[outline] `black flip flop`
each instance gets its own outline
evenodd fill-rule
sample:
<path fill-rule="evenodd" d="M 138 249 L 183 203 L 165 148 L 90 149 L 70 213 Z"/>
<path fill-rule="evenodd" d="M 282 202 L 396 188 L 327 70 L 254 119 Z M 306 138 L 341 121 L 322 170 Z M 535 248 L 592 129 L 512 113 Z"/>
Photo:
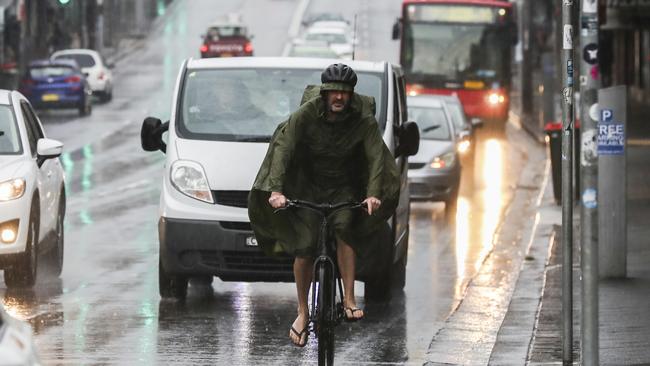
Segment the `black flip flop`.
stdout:
<path fill-rule="evenodd" d="M 306 335 L 304 343 L 298 343 L 294 342 L 293 338 L 290 338 L 293 344 L 296 346 L 301 348 L 306 346 L 309 336 L 309 327 L 307 324 L 304 329 L 300 332 L 299 332 L 292 326 L 290 330 L 293 333 L 298 337 L 299 342 L 303 339 L 303 335 Z"/>
<path fill-rule="evenodd" d="M 365 317 L 365 313 L 364 316 L 357 318 L 354 317 L 354 313 L 358 311 L 363 311 L 363 310 L 359 308 L 354 308 L 348 307 L 344 309 L 344 318 L 346 322 L 355 322 L 360 320 L 364 318 Z M 349 314 L 353 317 L 348 317 L 348 311 L 351 313 Z"/>

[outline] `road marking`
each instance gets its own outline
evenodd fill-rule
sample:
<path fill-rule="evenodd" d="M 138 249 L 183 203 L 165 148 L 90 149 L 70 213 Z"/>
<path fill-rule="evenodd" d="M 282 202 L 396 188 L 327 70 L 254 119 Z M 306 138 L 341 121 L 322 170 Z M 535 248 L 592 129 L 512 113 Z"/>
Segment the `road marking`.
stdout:
<path fill-rule="evenodd" d="M 301 23 L 307 8 L 309 7 L 310 0 L 300 0 L 300 1 L 293 15 L 288 32 L 288 39 L 282 52 L 282 56 L 287 57 L 291 49 L 293 39 L 297 36 L 300 28 Z"/>

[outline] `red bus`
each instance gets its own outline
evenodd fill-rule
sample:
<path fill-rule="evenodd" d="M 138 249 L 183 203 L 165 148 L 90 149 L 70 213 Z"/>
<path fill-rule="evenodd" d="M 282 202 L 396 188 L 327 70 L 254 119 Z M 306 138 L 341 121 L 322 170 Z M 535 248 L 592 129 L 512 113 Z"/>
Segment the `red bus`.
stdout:
<path fill-rule="evenodd" d="M 509 95 L 512 75 L 511 64 L 513 46 L 518 38 L 513 5 L 507 1 L 489 0 L 403 0 L 402 16 L 393 28 L 393 39 L 401 39 L 400 50 L 400 62 L 404 69 L 409 95 L 430 94 L 457 95 L 461 101 L 469 118 L 478 118 L 496 127 L 503 127 L 508 117 L 510 101 Z"/>

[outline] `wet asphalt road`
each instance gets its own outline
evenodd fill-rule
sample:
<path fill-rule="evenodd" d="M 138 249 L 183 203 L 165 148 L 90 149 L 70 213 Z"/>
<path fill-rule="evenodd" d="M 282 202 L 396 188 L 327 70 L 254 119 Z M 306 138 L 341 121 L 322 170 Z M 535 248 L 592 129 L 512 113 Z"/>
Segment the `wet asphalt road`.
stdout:
<path fill-rule="evenodd" d="M 218 8 L 212 0 L 177 0 L 144 44 L 118 63 L 115 73 L 115 99 L 108 104 L 95 104 L 92 116 L 80 119 L 70 112 L 51 112 L 41 114 L 48 136 L 61 140 L 67 145 L 62 160 L 66 172 L 68 203 L 65 231 L 65 264 L 60 280 L 43 279 L 32 291 L 8 291 L 0 281 L 0 295 L 9 312 L 34 324 L 38 350 L 45 364 L 182 364 L 279 365 L 311 363 L 316 359 L 316 345 L 312 339 L 305 349 L 292 348 L 286 335 L 295 315 L 295 289 L 293 284 L 247 283 L 226 283 L 216 279 L 212 286 L 191 286 L 186 303 L 160 301 L 157 288 L 157 211 L 164 155 L 144 152 L 139 147 L 139 124 L 149 114 L 165 119 L 169 116 L 171 96 L 178 68 L 185 57 L 197 57 L 200 38 L 208 23 L 221 13 L 240 11 L 252 30 L 256 55 L 280 55 L 287 41 L 287 32 L 298 0 L 256 0 L 219 2 Z M 343 325 L 337 329 L 337 361 L 343 364 L 422 364 L 431 339 L 462 299 L 468 283 L 492 248 L 493 235 L 500 222 L 525 159 L 521 148 L 501 138 L 480 138 L 474 169 L 465 167 L 456 216 L 446 216 L 443 203 L 413 203 L 411 207 L 411 232 L 405 292 L 387 304 L 366 304 L 367 318 L 362 322 Z M 385 58 L 396 62 L 396 43 L 390 40 L 390 29 L 399 9 L 392 0 L 373 1 L 363 0 L 348 6 L 347 17 L 359 11 L 359 59 Z M 308 12 L 327 9 L 328 0 L 312 0 Z M 358 282 L 359 303 L 363 305 L 363 286 Z"/>

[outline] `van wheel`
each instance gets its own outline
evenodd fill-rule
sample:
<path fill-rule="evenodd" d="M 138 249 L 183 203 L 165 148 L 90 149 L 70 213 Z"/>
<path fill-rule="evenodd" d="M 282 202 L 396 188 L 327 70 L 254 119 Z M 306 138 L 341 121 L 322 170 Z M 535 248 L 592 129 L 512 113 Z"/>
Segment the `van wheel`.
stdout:
<path fill-rule="evenodd" d="M 162 262 L 159 258 L 159 291 L 161 298 L 185 299 L 187 292 L 188 282 L 187 278 L 172 275 L 166 272 L 162 264 Z"/>
<path fill-rule="evenodd" d="M 38 236 L 38 230 L 37 225 L 38 215 L 34 209 L 32 209 L 32 214 L 29 221 L 28 234 L 25 252 L 18 256 L 17 260 L 9 268 L 5 270 L 5 282 L 8 288 L 18 288 L 31 287 L 35 284 L 37 276 L 38 260 L 38 250 L 37 246 Z"/>
<path fill-rule="evenodd" d="M 392 230 L 386 225 L 386 232 L 381 237 L 382 242 L 379 243 L 381 248 L 391 248 L 388 252 L 379 254 L 382 258 L 379 270 L 375 271 L 374 275 L 366 280 L 364 286 L 365 300 L 372 302 L 383 302 L 390 301 L 395 285 L 399 285 L 402 268 L 401 265 L 404 264 L 404 272 L 406 263 L 401 260 L 396 263 L 392 263 L 392 259 L 394 255 L 393 251 L 394 235 Z"/>

